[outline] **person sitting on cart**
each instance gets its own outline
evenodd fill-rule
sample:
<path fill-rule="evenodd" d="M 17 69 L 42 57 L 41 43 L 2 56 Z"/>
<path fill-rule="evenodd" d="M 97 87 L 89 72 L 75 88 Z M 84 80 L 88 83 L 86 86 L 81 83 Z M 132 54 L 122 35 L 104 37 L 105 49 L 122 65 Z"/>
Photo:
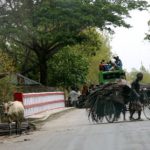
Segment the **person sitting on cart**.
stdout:
<path fill-rule="evenodd" d="M 104 64 L 105 60 L 102 60 L 99 65 L 99 69 L 100 71 L 104 71 Z"/>
<path fill-rule="evenodd" d="M 112 71 L 117 70 L 118 67 L 116 65 L 114 61 L 113 63 L 112 59 L 110 62 L 109 60 L 109 71 Z"/>
<path fill-rule="evenodd" d="M 115 60 L 115 62 L 117 69 L 122 69 L 122 62 L 120 58 L 118 57 L 120 56 L 115 56 L 113 57 Z"/>
<path fill-rule="evenodd" d="M 136 112 L 134 111 L 138 111 L 138 120 L 142 119 L 141 118 L 142 105 L 140 99 L 140 86 L 139 82 L 143 79 L 143 75 L 140 71 L 138 74 L 137 72 L 136 78 L 131 84 L 132 93 L 131 97 L 132 97 L 129 107 L 130 113 L 130 120 L 134 119 L 133 118 L 133 114 Z"/>
<path fill-rule="evenodd" d="M 99 70 L 102 71 L 109 71 L 109 67 L 107 61 L 106 63 L 104 59 L 100 62 L 99 66 Z"/>

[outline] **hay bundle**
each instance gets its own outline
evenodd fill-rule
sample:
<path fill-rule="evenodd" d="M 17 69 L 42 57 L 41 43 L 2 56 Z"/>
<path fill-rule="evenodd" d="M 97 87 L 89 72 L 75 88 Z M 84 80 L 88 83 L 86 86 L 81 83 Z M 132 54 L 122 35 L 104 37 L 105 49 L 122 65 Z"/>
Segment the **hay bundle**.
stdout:
<path fill-rule="evenodd" d="M 130 92 L 130 88 L 128 86 L 119 84 L 117 83 L 110 83 L 108 84 L 99 86 L 96 90 L 89 94 L 88 99 L 86 102 L 86 108 L 88 112 L 88 117 L 91 117 L 92 121 L 98 122 L 99 120 L 102 121 L 105 114 L 104 109 L 107 102 L 111 102 L 113 103 L 115 107 L 116 112 L 115 114 L 117 119 L 122 111 L 122 110 L 127 102 L 129 102 L 129 99 L 128 99 Z M 107 111 L 111 111 L 111 109 Z M 112 113 L 114 113 L 113 111 Z"/>

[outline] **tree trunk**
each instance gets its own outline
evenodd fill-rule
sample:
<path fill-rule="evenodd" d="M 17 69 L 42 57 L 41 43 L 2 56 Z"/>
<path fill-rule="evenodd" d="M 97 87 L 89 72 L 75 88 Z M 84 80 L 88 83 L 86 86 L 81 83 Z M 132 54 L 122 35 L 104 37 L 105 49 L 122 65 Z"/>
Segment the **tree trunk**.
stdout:
<path fill-rule="evenodd" d="M 42 85 L 47 85 L 48 83 L 48 76 L 47 63 L 47 59 L 45 57 L 47 56 L 43 57 L 42 56 L 39 58 L 39 62 L 40 76 L 40 83 L 44 84 Z"/>

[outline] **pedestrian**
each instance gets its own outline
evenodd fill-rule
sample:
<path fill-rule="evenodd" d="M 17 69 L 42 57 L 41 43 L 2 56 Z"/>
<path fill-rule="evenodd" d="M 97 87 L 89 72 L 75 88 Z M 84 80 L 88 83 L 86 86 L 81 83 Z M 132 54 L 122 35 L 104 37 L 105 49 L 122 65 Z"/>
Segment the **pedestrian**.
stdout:
<path fill-rule="evenodd" d="M 132 91 L 131 96 L 132 98 L 129 106 L 130 114 L 130 120 L 134 119 L 133 118 L 133 113 L 134 115 L 135 111 L 138 111 L 138 120 L 142 119 L 141 118 L 142 105 L 140 99 L 140 86 L 139 82 L 143 79 L 143 73 L 139 72 L 138 74 L 137 72 L 136 79 L 131 83 L 131 87 Z"/>
<path fill-rule="evenodd" d="M 77 89 L 73 86 L 72 85 L 71 90 L 69 94 L 69 98 L 71 102 L 71 104 L 73 107 L 77 107 L 78 96 L 79 97 L 80 96 L 76 90 Z"/>
<path fill-rule="evenodd" d="M 87 96 L 89 93 L 89 89 L 86 83 L 84 83 L 81 94 L 85 96 Z"/>
<path fill-rule="evenodd" d="M 76 87 L 75 90 L 78 94 L 80 97 L 81 93 L 79 87 Z"/>

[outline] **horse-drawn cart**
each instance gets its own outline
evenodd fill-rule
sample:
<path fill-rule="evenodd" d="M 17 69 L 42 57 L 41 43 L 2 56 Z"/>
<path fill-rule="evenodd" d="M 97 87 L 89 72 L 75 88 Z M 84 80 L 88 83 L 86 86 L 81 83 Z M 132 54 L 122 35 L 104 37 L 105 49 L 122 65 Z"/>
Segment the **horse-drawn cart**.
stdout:
<path fill-rule="evenodd" d="M 122 70 L 115 70 L 117 71 L 100 72 L 99 74 L 100 84 L 93 92 L 89 94 L 88 99 L 86 102 L 86 107 L 89 113 L 89 118 L 90 116 L 92 120 L 96 122 L 102 121 L 104 117 L 108 122 L 113 122 L 119 118 L 122 112 L 125 120 L 125 113 L 128 109 L 129 103 L 132 101 L 136 100 L 133 94 L 131 93 L 133 92 L 130 86 L 126 80 L 125 79 L 125 72 Z M 149 119 L 150 119 L 150 99 L 147 95 L 146 90 L 142 90 L 141 92 L 142 106 L 143 112 L 146 118 Z"/>

